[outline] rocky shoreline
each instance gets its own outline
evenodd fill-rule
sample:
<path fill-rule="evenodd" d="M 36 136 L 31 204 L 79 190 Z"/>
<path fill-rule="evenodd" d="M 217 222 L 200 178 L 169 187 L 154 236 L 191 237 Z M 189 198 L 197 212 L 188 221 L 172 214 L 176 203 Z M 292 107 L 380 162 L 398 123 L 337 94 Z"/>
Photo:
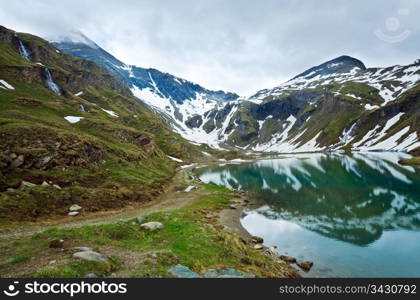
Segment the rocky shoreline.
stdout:
<path fill-rule="evenodd" d="M 304 274 L 310 271 L 314 263 L 311 261 L 300 261 L 291 256 L 282 254 L 278 251 L 277 246 L 270 246 L 264 245 L 264 239 L 260 237 L 254 236 L 243 227 L 240 221 L 246 209 L 255 209 L 262 204 L 248 194 L 246 191 L 236 190 L 234 199 L 232 204 L 217 213 L 218 219 L 218 223 L 227 231 L 239 237 L 243 243 L 265 255 L 275 262 L 283 262 L 289 264 L 292 271 L 293 277 L 303 277 Z M 193 166 L 185 169 L 189 177 L 196 181 L 200 181 L 193 172 Z"/>

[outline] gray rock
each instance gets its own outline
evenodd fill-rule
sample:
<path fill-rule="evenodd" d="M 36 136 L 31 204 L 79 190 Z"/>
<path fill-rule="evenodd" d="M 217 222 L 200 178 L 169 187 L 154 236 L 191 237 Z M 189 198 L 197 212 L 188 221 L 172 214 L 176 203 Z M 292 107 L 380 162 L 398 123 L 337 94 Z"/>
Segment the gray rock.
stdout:
<path fill-rule="evenodd" d="M 26 187 L 34 187 L 37 185 L 26 181 L 22 181 L 20 187 L 20 189 L 24 189 Z"/>
<path fill-rule="evenodd" d="M 72 205 L 69 209 L 69 211 L 78 211 L 82 209 L 82 207 L 76 204 Z"/>
<path fill-rule="evenodd" d="M 189 186 L 186 188 L 185 188 L 184 192 L 189 192 L 196 189 L 196 186 L 191 185 Z"/>
<path fill-rule="evenodd" d="M 69 216 L 76 216 L 80 213 L 77 211 L 71 211 L 73 212 L 69 212 L 68 215 Z"/>
<path fill-rule="evenodd" d="M 232 204 L 228 206 L 230 207 L 228 208 L 232 209 L 236 209 L 238 207 L 236 205 Z"/>
<path fill-rule="evenodd" d="M 47 186 L 51 186 L 50 185 L 48 182 L 44 181 L 42 181 L 44 182 L 40 185 L 45 187 Z"/>
<path fill-rule="evenodd" d="M 87 273 L 89 274 L 85 274 L 84 277 L 85 278 L 97 278 L 98 276 L 94 273 Z"/>
<path fill-rule="evenodd" d="M 199 278 L 200 276 L 195 272 L 194 272 L 187 267 L 182 265 L 177 265 L 169 269 L 169 272 L 174 276 L 178 278 Z"/>
<path fill-rule="evenodd" d="M 40 159 L 35 163 L 35 167 L 39 169 L 44 167 L 51 161 L 52 157 L 50 156 L 46 156 Z"/>
<path fill-rule="evenodd" d="M 57 264 L 55 263 L 58 261 L 55 260 L 51 260 L 49 263 L 49 265 Z"/>
<path fill-rule="evenodd" d="M 18 167 L 22 165 L 24 161 L 24 157 L 23 155 L 19 155 L 18 157 L 13 160 L 10 166 L 13 169 Z"/>
<path fill-rule="evenodd" d="M 254 249 L 258 250 L 262 250 L 263 248 L 263 244 L 255 244 L 254 247 Z"/>
<path fill-rule="evenodd" d="M 234 269 L 208 269 L 203 275 L 204 278 L 254 278 L 255 276 L 253 275 L 238 271 Z"/>
<path fill-rule="evenodd" d="M 136 219 L 136 221 L 140 224 L 144 222 L 145 218 L 146 217 L 140 216 L 139 215 Z"/>
<path fill-rule="evenodd" d="M 61 190 L 62 189 L 59 185 L 55 184 L 52 185 L 52 186 L 57 189 Z"/>
<path fill-rule="evenodd" d="M 8 188 L 5 190 L 11 192 L 16 191 L 16 190 L 12 188 Z"/>
<path fill-rule="evenodd" d="M 144 230 L 152 231 L 164 228 L 163 224 L 159 222 L 147 222 L 149 223 L 144 223 L 139 227 Z"/>
<path fill-rule="evenodd" d="M 79 246 L 76 246 L 72 248 L 79 251 L 92 251 L 92 248 L 88 247 Z"/>
<path fill-rule="evenodd" d="M 73 254 L 73 257 L 89 261 L 104 262 L 108 261 L 108 258 L 104 255 L 100 253 L 93 251 L 80 251 L 82 252 L 77 252 Z"/>

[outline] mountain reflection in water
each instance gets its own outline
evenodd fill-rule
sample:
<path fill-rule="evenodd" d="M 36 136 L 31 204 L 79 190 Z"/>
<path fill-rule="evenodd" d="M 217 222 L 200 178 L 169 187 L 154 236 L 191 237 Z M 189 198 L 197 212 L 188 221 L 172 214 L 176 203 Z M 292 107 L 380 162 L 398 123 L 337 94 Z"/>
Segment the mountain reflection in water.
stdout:
<path fill-rule="evenodd" d="M 398 164 L 398 160 L 409 155 L 386 152 L 371 152 L 369 153 L 337 154 L 312 154 L 286 155 L 282 158 L 262 160 L 248 163 L 219 165 L 195 170 L 202 181 L 248 191 L 267 204 L 254 212 L 269 218 L 286 220 L 327 237 L 361 246 L 366 246 L 379 239 L 384 231 L 404 229 L 418 231 L 420 227 L 420 170 L 413 167 Z"/>

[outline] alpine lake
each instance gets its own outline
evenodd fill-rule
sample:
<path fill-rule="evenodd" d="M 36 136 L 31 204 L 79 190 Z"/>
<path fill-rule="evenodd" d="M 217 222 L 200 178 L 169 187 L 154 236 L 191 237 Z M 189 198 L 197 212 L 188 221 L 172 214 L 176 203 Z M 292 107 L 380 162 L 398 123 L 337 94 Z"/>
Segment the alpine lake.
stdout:
<path fill-rule="evenodd" d="M 259 204 L 254 208 L 245 210 L 240 221 L 243 227 L 253 235 L 263 237 L 265 246 L 277 246 L 279 253 L 295 257 L 299 260 L 309 260 L 314 262 L 313 268 L 303 275 L 309 277 L 415 277 L 420 275 L 420 168 L 398 164 L 399 159 L 411 157 L 407 154 L 392 152 L 356 152 L 351 154 L 335 153 L 323 153 L 280 155 L 274 158 L 238 162 L 238 161 L 197 167 L 193 172 L 204 182 L 223 186 L 233 189 L 245 190 Z"/>

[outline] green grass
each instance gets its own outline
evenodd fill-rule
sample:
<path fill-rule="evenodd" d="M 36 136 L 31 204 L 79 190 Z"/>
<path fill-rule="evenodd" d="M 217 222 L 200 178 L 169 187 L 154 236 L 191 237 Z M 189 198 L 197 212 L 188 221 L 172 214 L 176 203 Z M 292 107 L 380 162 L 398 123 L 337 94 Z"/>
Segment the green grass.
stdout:
<path fill-rule="evenodd" d="M 273 261 L 242 242 L 238 237 L 222 230 L 205 218 L 207 213 L 216 211 L 226 207 L 231 201 L 233 196 L 232 192 L 224 188 L 211 185 L 201 185 L 200 191 L 195 191 L 202 195 L 195 203 L 187 207 L 170 212 L 155 213 L 147 216 L 145 221 L 158 221 L 164 223 L 164 229 L 152 232 L 140 230 L 138 223 L 133 220 L 112 224 L 66 229 L 51 228 L 13 246 L 13 253 L 31 253 L 35 256 L 42 255 L 42 248 L 45 248 L 49 241 L 56 239 L 63 239 L 77 245 L 88 245 L 100 252 L 106 254 L 106 249 L 113 248 L 115 253 L 130 252 L 128 268 L 123 256 L 114 255 L 113 259 L 110 264 L 89 264 L 75 260 L 68 256 L 65 265 L 49 266 L 44 266 L 23 276 L 48 277 L 80 277 L 87 273 L 93 272 L 100 276 L 106 276 L 113 272 L 121 272 L 130 277 L 170 277 L 169 268 L 177 264 L 185 265 L 199 273 L 211 268 L 233 268 L 263 277 L 281 277 L 286 275 L 286 266 Z M 7 274 L 10 264 L 0 265 L 0 274 Z M 136 263 L 136 254 L 145 254 L 145 259 Z M 146 253 L 156 253 L 156 257 L 152 259 Z"/>

